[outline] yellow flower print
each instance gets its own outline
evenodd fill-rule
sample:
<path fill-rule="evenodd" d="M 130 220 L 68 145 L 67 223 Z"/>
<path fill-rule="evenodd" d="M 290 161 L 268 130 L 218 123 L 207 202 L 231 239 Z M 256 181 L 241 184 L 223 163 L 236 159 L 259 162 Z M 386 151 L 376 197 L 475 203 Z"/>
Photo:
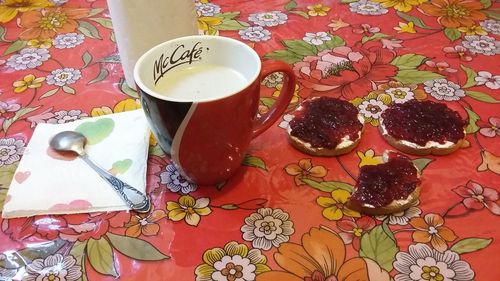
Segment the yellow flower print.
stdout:
<path fill-rule="evenodd" d="M 296 84 L 292 99 L 291 98 L 290 104 L 294 104 L 298 102 L 300 97 L 299 94 L 299 86 L 300 85 Z M 272 96 L 275 97 L 279 97 L 281 91 L 283 86 L 282 84 L 277 84 L 275 88 L 276 88 Z"/>
<path fill-rule="evenodd" d="M 372 1 L 381 3 L 383 7 L 388 8 L 393 7 L 395 10 L 403 12 L 407 12 L 411 11 L 413 7 L 419 5 L 428 1 L 429 0 L 374 0 Z"/>
<path fill-rule="evenodd" d="M 399 27 L 395 27 L 393 28 L 399 32 L 397 33 L 416 33 L 416 31 L 414 28 L 414 23 L 410 21 L 406 24 L 402 22 L 399 22 Z"/>
<path fill-rule="evenodd" d="M 311 159 L 301 159 L 298 164 L 292 163 L 293 164 L 288 164 L 285 168 L 286 173 L 292 176 L 294 176 L 294 180 L 296 185 L 301 185 L 305 184 L 301 179 L 310 179 L 318 182 L 322 182 L 327 174 L 327 169 L 321 165 L 315 166 L 312 165 Z"/>
<path fill-rule="evenodd" d="M 193 226 L 197 226 L 201 220 L 201 216 L 206 216 L 212 212 L 209 207 L 209 198 L 202 198 L 196 199 L 189 195 L 185 195 L 180 197 L 178 202 L 171 201 L 167 202 L 168 218 L 175 221 L 185 220 L 186 223 Z"/>
<path fill-rule="evenodd" d="M 45 77 L 41 77 L 37 78 L 32 74 L 28 74 L 21 80 L 15 81 L 13 84 L 15 94 L 16 93 L 21 93 L 25 91 L 26 89 L 31 88 L 38 88 L 42 86 L 42 83 L 45 79 Z"/>
<path fill-rule="evenodd" d="M 314 4 L 316 5 L 307 6 L 309 16 L 326 16 L 328 11 L 332 10 L 331 9 L 330 7 L 322 5 L 323 4 Z"/>
<path fill-rule="evenodd" d="M 113 109 L 110 108 L 106 106 L 93 108 L 91 111 L 91 116 L 94 117 L 105 115 L 109 114 L 122 112 L 135 110 L 141 108 L 140 101 L 136 99 L 129 98 L 121 101 L 116 104 Z"/>
<path fill-rule="evenodd" d="M 384 110 L 388 108 L 388 106 L 392 103 L 392 99 L 390 95 L 385 93 L 381 94 L 377 94 L 376 92 L 372 92 L 363 98 L 356 98 L 350 102 L 355 105 L 364 119 L 365 123 L 369 123 L 374 126 L 380 126 L 380 118 Z"/>
<path fill-rule="evenodd" d="M 375 156 L 375 153 L 373 149 L 370 149 L 364 152 L 360 151 L 357 151 L 357 154 L 360 160 L 360 162 L 358 166 L 360 167 L 368 165 L 375 165 L 383 163 L 383 158 L 381 155 L 377 156 Z"/>
<path fill-rule="evenodd" d="M 46 0 L 3 0 L 0 6 L 0 22 L 3 23 L 9 22 L 11 20 L 16 17 L 19 12 L 24 12 L 36 9 L 48 7 L 54 4 Z"/>
<path fill-rule="evenodd" d="M 324 208 L 322 214 L 326 219 L 330 220 L 334 220 L 336 221 L 342 219 L 343 216 L 356 217 L 361 217 L 360 213 L 349 209 L 345 205 L 345 204 L 351 195 L 349 192 L 341 189 L 337 189 L 332 192 L 330 197 L 323 197 L 321 196 L 317 198 L 317 204 Z"/>
<path fill-rule="evenodd" d="M 210 16 L 200 16 L 202 17 L 198 17 L 198 22 L 197 20 L 198 28 L 198 29 L 202 30 L 204 34 L 209 35 L 216 35 L 219 31 L 213 27 L 222 24 L 223 18 Z"/>
<path fill-rule="evenodd" d="M 262 254 L 261 250 L 257 249 L 250 249 L 244 244 L 240 244 L 234 241 L 230 241 L 222 248 L 215 248 L 209 249 L 203 253 L 203 263 L 195 268 L 196 281 L 221 280 L 256 280 L 257 275 L 271 270 L 266 264 L 267 260 L 266 256 Z"/>
<path fill-rule="evenodd" d="M 28 41 L 27 44 L 29 46 L 33 48 L 43 48 L 47 49 L 51 47 L 52 45 L 52 40 L 51 38 L 48 38 L 44 39 L 33 39 Z"/>
<path fill-rule="evenodd" d="M 466 35 L 487 35 L 488 33 L 480 26 L 475 25 L 473 26 L 469 26 L 459 27 L 458 30 Z"/>
<path fill-rule="evenodd" d="M 345 22 L 340 18 L 337 20 L 331 20 L 331 23 L 327 25 L 327 26 L 332 28 L 332 31 L 336 31 L 340 29 L 345 27 L 350 26 L 350 24 Z"/>

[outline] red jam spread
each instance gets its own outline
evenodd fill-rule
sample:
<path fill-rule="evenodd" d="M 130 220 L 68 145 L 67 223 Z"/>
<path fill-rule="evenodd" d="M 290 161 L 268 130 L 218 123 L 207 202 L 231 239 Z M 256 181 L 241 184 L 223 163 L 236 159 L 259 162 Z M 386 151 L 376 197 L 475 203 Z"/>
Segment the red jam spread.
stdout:
<path fill-rule="evenodd" d="M 377 207 L 386 206 L 394 200 L 399 200 L 406 199 L 415 189 L 420 182 L 417 176 L 417 170 L 409 158 L 397 153 L 390 153 L 388 162 L 377 165 L 367 165 L 361 167 L 355 190 L 350 199 L 360 204 L 368 204 Z"/>
<path fill-rule="evenodd" d="M 383 123 L 388 133 L 397 140 L 406 140 L 424 147 L 428 141 L 434 141 L 443 144 L 447 141 L 455 143 L 464 138 L 464 127 L 466 123 L 457 112 L 453 111 L 443 104 L 430 101 L 421 101 L 412 100 L 405 103 L 393 105 L 382 113 Z"/>
<path fill-rule="evenodd" d="M 349 136 L 349 139 L 353 141 L 359 138 L 358 132 L 364 127 L 357 118 L 358 112 L 355 106 L 346 101 L 325 96 L 305 101 L 302 105 L 302 108 L 294 113 L 294 119 L 290 120 L 291 135 L 311 144 L 312 147 L 334 149 L 338 144 L 342 142 L 342 138 Z"/>

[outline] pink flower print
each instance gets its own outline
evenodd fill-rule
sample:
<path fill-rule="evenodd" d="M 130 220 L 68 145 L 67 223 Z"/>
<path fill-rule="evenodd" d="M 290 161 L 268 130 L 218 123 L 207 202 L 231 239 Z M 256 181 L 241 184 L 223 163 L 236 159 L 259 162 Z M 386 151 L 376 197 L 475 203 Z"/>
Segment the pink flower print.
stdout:
<path fill-rule="evenodd" d="M 380 31 L 380 28 L 378 27 L 372 27 L 368 24 L 362 24 L 360 25 L 353 25 L 353 29 L 352 32 L 358 34 L 363 34 L 367 36 L 373 35 L 372 34 Z"/>
<path fill-rule="evenodd" d="M 337 227 L 343 232 L 339 232 L 339 236 L 340 236 L 346 245 L 352 243 L 353 248 L 357 251 L 360 247 L 361 236 L 376 226 L 376 222 L 373 218 L 366 216 L 354 220 L 348 219 L 343 219 L 337 222 Z"/>
<path fill-rule="evenodd" d="M 492 138 L 496 136 L 500 136 L 500 118 L 498 117 L 490 117 L 489 120 L 489 125 L 488 127 L 484 127 L 480 129 L 480 133 L 485 136 L 487 137 L 491 137 Z"/>
<path fill-rule="evenodd" d="M 18 111 L 21 107 L 19 104 L 7 101 L 7 102 L 0 101 L 0 120 L 4 119 L 8 119 L 13 117 L 14 116 L 16 111 Z"/>
<path fill-rule="evenodd" d="M 478 183 L 473 181 L 469 181 L 465 186 L 460 186 L 452 190 L 460 196 L 464 198 L 462 202 L 466 208 L 476 210 L 480 210 L 485 207 L 489 210 L 496 215 L 500 215 L 500 207 L 497 203 L 499 196 L 498 191 L 494 189 L 488 187 L 484 187 Z"/>
<path fill-rule="evenodd" d="M 454 58 L 458 58 L 463 61 L 471 61 L 475 55 L 466 48 L 462 46 L 458 45 L 457 46 L 451 47 L 446 47 L 442 50 L 445 52 L 445 56 L 447 57 Z"/>
<path fill-rule="evenodd" d="M 426 61 L 425 63 L 425 67 L 429 70 L 433 70 L 439 72 L 446 72 L 453 73 L 457 72 L 457 70 L 449 67 L 451 66 L 446 62 L 437 62 L 437 63 L 433 61 Z"/>

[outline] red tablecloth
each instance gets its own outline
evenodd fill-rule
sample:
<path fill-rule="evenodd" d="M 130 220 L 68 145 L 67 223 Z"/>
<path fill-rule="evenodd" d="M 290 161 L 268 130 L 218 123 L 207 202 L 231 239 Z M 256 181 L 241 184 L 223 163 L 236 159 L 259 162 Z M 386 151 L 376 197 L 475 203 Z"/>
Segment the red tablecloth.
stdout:
<path fill-rule="evenodd" d="M 341 97 L 356 105 L 368 123 L 361 142 L 353 153 L 335 158 L 310 157 L 292 148 L 287 142 L 285 129 L 288 115 L 251 143 L 243 168 L 223 186 L 197 186 L 182 180 L 156 144 L 152 142 L 148 167 L 148 192 L 154 201 L 154 211 L 146 215 L 125 212 L 60 216 L 41 216 L 0 221 L 0 280 L 99 280 L 218 280 L 387 280 L 390 276 L 396 280 L 497 280 L 500 275 L 500 240 L 498 193 L 500 186 L 500 112 L 499 101 L 500 5 L 489 0 L 417 0 L 267 1 L 199 0 L 196 5 L 199 13 L 199 26 L 205 33 L 237 38 L 251 45 L 265 59 L 281 59 L 293 66 L 300 80 L 290 110 L 313 93 Z M 36 125 L 40 123 L 63 123 L 82 118 L 139 108 L 138 95 L 124 84 L 111 24 L 105 1 L 79 0 L 2 0 L 0 9 L 0 201 L 4 201 L 11 180 L 16 180 L 15 169 Z M 380 112 L 391 104 L 410 99 L 425 99 L 442 102 L 468 119 L 466 143 L 462 149 L 448 156 L 411 157 L 423 172 L 421 201 L 403 213 L 382 217 L 363 216 L 346 209 L 344 205 L 362 165 L 379 163 L 384 150 L 392 148 L 380 137 L 377 129 Z M 276 75 L 265 80 L 259 111 L 265 112 L 275 99 L 282 77 Z"/>

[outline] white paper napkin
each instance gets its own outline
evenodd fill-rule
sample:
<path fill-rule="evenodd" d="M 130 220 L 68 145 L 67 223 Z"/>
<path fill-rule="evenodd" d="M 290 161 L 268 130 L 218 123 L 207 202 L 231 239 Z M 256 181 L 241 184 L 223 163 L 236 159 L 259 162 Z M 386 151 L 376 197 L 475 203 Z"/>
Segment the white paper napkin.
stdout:
<path fill-rule="evenodd" d="M 81 158 L 71 155 L 62 156 L 48 147 L 49 141 L 58 132 L 69 130 L 81 131 L 88 139 L 86 151 L 90 159 L 122 180 L 141 191 L 145 192 L 147 160 L 150 132 L 143 111 L 140 109 L 132 111 L 95 117 L 64 124 L 38 124 L 20 162 L 8 191 L 7 197 L 2 214 L 2 218 L 8 218 L 48 214 L 66 214 L 125 210 L 129 209 L 118 194 L 94 171 Z"/>

